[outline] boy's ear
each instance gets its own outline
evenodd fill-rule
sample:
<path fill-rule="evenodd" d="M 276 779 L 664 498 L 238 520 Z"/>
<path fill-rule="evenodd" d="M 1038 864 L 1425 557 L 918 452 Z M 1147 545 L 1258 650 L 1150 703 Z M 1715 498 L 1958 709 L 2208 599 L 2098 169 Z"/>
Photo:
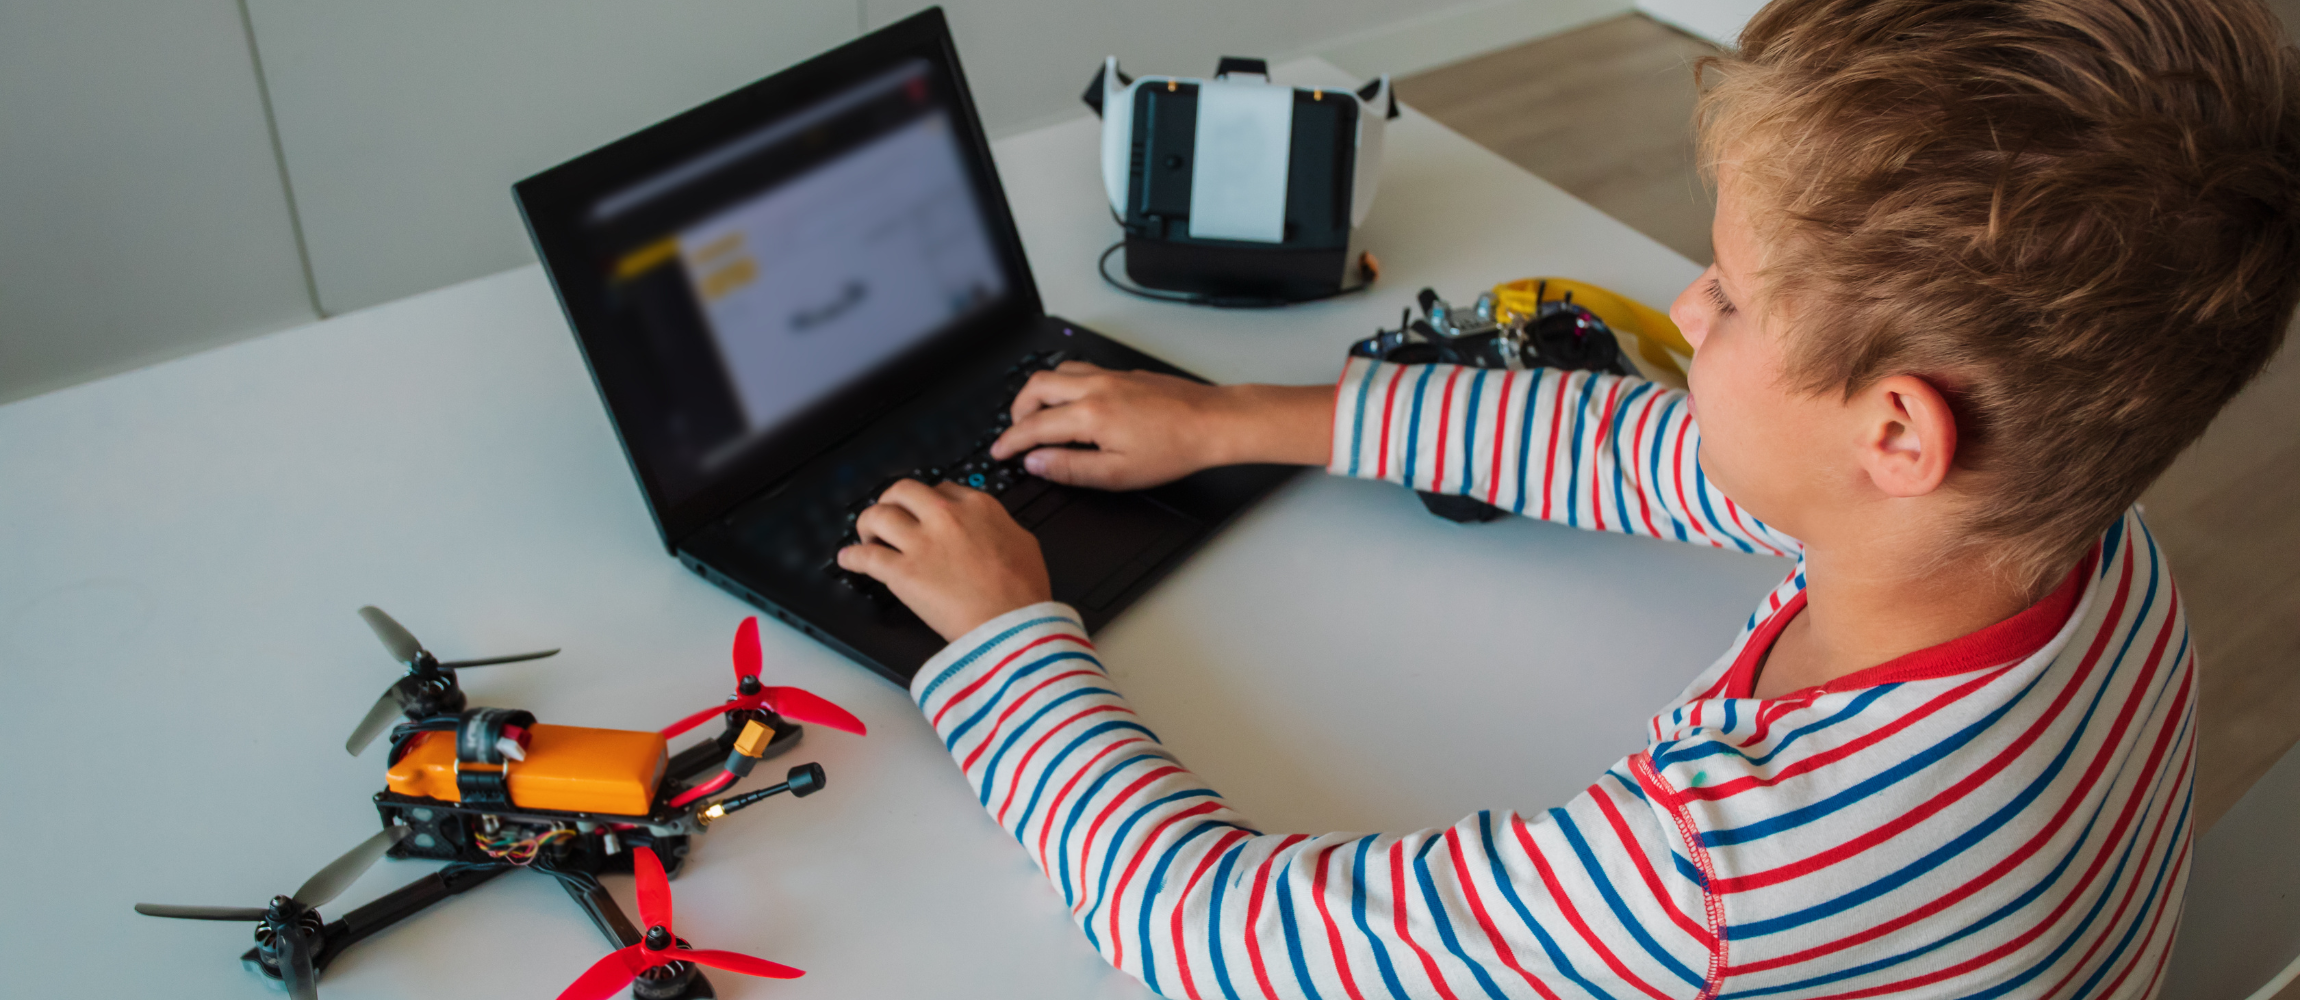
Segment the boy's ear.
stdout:
<path fill-rule="evenodd" d="M 1879 490 L 1889 496 L 1906 498 L 1931 494 L 1944 482 L 1953 462 L 1957 444 L 1957 424 L 1944 396 L 1926 380 L 1909 374 L 1884 378 L 1861 394 L 1856 403 L 1861 412 L 1861 437 L 1858 447 L 1861 464 Z"/>

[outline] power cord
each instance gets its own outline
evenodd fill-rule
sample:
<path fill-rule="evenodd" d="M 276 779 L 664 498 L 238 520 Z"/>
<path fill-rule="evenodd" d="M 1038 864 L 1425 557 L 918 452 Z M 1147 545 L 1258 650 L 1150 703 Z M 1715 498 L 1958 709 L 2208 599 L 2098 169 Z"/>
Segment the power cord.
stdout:
<path fill-rule="evenodd" d="M 1122 240 L 1107 247 L 1098 258 L 1097 268 L 1102 278 L 1113 287 L 1132 295 L 1146 299 L 1214 308 L 1235 309 L 1271 309 L 1328 300 L 1358 293 L 1370 288 L 1373 283 L 1370 279 L 1359 284 L 1303 298 L 1210 295 L 1150 289 L 1119 280 L 1108 268 L 1109 259 L 1125 246 Z"/>

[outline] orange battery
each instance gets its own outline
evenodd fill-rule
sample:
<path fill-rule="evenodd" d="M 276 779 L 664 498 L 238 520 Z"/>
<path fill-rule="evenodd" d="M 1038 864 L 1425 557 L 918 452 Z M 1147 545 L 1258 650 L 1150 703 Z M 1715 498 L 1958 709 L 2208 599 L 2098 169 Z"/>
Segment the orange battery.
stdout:
<path fill-rule="evenodd" d="M 507 762 L 507 789 L 514 804 L 522 808 L 645 816 L 667 765 L 666 740 L 658 733 L 536 724 L 530 728 L 525 760 Z M 393 793 L 460 802 L 454 733 L 428 732 L 415 735 L 412 746 L 387 772 L 387 786 Z"/>

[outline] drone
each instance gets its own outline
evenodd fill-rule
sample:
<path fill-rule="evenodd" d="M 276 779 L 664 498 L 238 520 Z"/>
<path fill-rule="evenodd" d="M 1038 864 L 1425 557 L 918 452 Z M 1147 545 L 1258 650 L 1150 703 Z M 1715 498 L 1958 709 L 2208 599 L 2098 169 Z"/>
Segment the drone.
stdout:
<path fill-rule="evenodd" d="M 383 829 L 320 870 L 292 894 L 275 896 L 262 908 L 136 904 L 137 913 L 169 918 L 253 922 L 255 944 L 241 956 L 248 969 L 282 985 L 294 1000 L 316 1000 L 319 975 L 350 946 L 437 903 L 519 868 L 553 876 L 615 949 L 562 992 L 560 1000 L 605 1000 L 628 986 L 637 1000 L 698 1000 L 717 996 L 701 966 L 768 978 L 796 978 L 802 970 L 732 952 L 698 949 L 673 933 L 668 879 L 684 866 L 693 840 L 727 815 L 784 792 L 802 798 L 824 788 L 826 774 L 817 762 L 795 766 L 779 784 L 733 795 L 724 794 L 764 760 L 794 748 L 810 723 L 863 736 L 866 726 L 848 711 L 805 690 L 761 684 L 762 654 L 756 617 L 741 622 L 732 648 L 737 690 L 725 702 L 693 713 L 656 732 L 546 725 L 524 710 L 468 706 L 457 670 L 547 658 L 560 650 L 442 662 L 388 614 L 370 605 L 358 613 L 404 670 L 354 729 L 344 748 L 355 757 L 389 731 L 386 788 L 372 796 Z M 329 921 L 318 912 L 384 856 L 446 861 L 439 870 Z M 600 882 L 600 874 L 634 874 L 641 924 L 635 926 Z M 717 718 L 721 733 L 672 755 L 667 742 Z"/>
<path fill-rule="evenodd" d="M 1545 281 L 1534 289 L 1535 304 L 1528 313 L 1509 309 L 1491 292 L 1483 293 L 1467 310 L 1450 304 L 1432 288 L 1423 288 L 1415 298 L 1423 315 L 1414 318 L 1412 308 L 1403 309 L 1396 329 L 1383 329 L 1351 346 L 1350 354 L 1400 364 L 1442 363 L 1501 370 L 1548 368 L 1600 371 L 1618 375 L 1632 374 L 1613 329 L 1592 309 L 1574 302 L 1570 289 L 1559 298 L 1549 298 Z"/>

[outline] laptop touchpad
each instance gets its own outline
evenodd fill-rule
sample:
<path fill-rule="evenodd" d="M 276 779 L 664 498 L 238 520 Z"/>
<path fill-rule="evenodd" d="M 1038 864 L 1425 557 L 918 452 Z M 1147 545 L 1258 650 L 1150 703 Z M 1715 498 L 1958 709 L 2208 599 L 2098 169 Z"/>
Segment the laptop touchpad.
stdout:
<path fill-rule="evenodd" d="M 1194 535 L 1200 522 L 1141 496 L 1079 489 L 1063 489 L 1069 500 L 1032 528 L 1046 557 L 1055 599 L 1095 611 L 1107 606 Z"/>

